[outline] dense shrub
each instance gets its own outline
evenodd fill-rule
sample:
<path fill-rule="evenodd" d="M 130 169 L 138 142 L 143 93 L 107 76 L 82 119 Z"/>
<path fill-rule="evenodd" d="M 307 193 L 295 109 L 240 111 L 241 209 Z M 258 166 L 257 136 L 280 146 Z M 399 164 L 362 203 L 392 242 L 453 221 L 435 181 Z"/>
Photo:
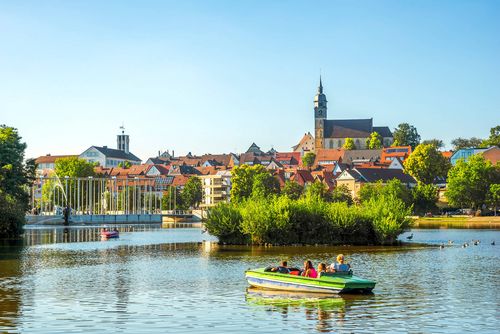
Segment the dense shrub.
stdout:
<path fill-rule="evenodd" d="M 296 200 L 291 199 L 286 196 L 276 196 L 265 198 L 259 198 L 253 197 L 237 204 L 220 204 L 211 210 L 206 224 L 208 231 L 219 238 L 222 243 L 282 244 L 387 244 L 394 243 L 399 235 L 410 226 L 410 220 L 406 217 L 411 213 L 402 200 L 394 196 L 388 195 L 374 198 L 362 206 L 350 206 L 344 202 L 327 202 L 318 197 L 306 196 Z"/>

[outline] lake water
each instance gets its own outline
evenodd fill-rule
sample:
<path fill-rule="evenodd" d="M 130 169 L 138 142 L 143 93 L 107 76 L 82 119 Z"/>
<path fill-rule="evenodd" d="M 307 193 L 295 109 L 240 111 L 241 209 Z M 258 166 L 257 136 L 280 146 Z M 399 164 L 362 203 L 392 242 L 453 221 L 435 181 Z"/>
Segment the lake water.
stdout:
<path fill-rule="evenodd" d="M 456 333 L 462 332 L 497 333 L 500 326 L 500 230 L 414 230 L 412 245 L 404 247 L 219 247 L 202 240 L 211 238 L 197 229 L 175 229 L 165 230 L 144 226 L 125 227 L 118 240 L 100 241 L 98 228 L 35 228 L 26 230 L 24 245 L 0 245 L 0 332 L 15 333 L 95 333 L 112 332 L 135 333 L 210 333 L 233 332 L 259 333 L 282 332 L 311 332 L 372 333 L 377 332 Z M 331 263 L 339 252 L 343 252 L 358 276 L 377 280 L 377 285 L 372 295 L 346 295 L 325 299 L 248 289 L 244 276 L 244 269 L 271 265 L 284 258 L 298 266 L 306 259 L 311 259 L 316 266 L 319 261 Z M 462 248 L 461 243 L 475 239 L 482 240 L 479 245 Z M 418 242 L 431 243 L 434 247 L 421 247 Z M 443 242 L 447 244 L 443 250 L 437 246 Z M 448 240 L 453 240 L 454 244 L 448 246 Z"/>

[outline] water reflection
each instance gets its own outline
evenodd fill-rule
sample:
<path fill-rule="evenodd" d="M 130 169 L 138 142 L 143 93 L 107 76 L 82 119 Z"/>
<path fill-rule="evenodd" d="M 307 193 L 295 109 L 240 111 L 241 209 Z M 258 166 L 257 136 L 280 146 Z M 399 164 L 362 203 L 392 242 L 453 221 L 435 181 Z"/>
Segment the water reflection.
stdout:
<path fill-rule="evenodd" d="M 145 333 L 158 332 L 201 332 L 205 333 L 242 332 L 268 333 L 272 331 L 321 332 L 415 332 L 444 333 L 469 331 L 494 332 L 500 325 L 498 318 L 498 280 L 500 257 L 498 249 L 486 242 L 464 249 L 457 245 L 459 240 L 499 240 L 500 232 L 479 230 L 413 230 L 415 242 L 426 242 L 436 245 L 432 247 L 413 245 L 406 247 L 262 247 L 221 246 L 204 240 L 210 237 L 197 230 L 160 230 L 131 232 L 123 231 L 118 240 L 102 242 L 98 235 L 99 227 L 83 227 L 79 233 L 71 227 L 67 230 L 60 228 L 31 229 L 30 246 L 14 243 L 0 246 L 0 332 L 46 333 L 69 332 L 102 333 L 104 327 L 119 332 Z M 290 264 L 301 264 L 306 257 L 315 263 L 324 262 L 330 263 L 338 252 L 344 253 L 358 275 L 378 281 L 373 296 L 343 295 L 335 298 L 292 294 L 247 288 L 244 271 L 249 268 L 265 267 L 286 258 Z M 440 250 L 439 243 L 453 239 L 457 243 Z M 97 238 L 88 237 L 93 229 Z"/>
<path fill-rule="evenodd" d="M 24 245 L 28 246 L 37 245 L 57 243 L 91 242 L 102 240 L 101 239 L 101 231 L 104 226 L 87 226 L 83 227 L 79 226 L 73 227 L 33 227 L 35 226 L 26 227 L 24 235 Z M 161 225 L 143 224 L 137 224 L 129 225 L 117 224 L 115 225 L 105 225 L 106 228 L 111 229 L 117 229 L 120 233 L 125 232 L 137 232 L 156 231 L 161 230 Z"/>

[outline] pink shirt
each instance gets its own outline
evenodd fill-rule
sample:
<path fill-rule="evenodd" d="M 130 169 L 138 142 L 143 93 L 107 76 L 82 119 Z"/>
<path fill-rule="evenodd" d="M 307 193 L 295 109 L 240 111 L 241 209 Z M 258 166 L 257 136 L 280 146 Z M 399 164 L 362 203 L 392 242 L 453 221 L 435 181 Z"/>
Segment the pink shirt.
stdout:
<path fill-rule="evenodd" d="M 312 269 L 309 269 L 309 275 L 305 276 L 304 274 L 305 277 L 316 278 L 317 278 L 318 275 L 316 270 L 314 268 L 310 268 Z"/>

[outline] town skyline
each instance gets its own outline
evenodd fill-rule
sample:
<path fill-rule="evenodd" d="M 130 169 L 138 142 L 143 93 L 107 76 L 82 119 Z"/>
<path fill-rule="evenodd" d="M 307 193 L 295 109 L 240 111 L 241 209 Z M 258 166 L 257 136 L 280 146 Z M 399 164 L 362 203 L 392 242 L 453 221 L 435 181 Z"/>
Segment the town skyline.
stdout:
<path fill-rule="evenodd" d="M 494 2 L 421 1 L 414 4 L 381 1 L 363 6 L 336 1 L 314 4 L 295 2 L 285 8 L 278 3 L 238 4 L 223 1 L 207 4 L 187 2 L 147 2 L 140 6 L 131 2 L 60 3 L 57 7 L 32 3 L 28 8 L 18 3 L 3 4 L 2 28 L 0 40 L 6 51 L 0 56 L 0 71 L 4 79 L 0 84 L 0 107 L 3 123 L 17 128 L 28 146 L 26 157 L 35 157 L 47 154 L 77 154 L 92 145 L 115 147 L 115 137 L 123 122 L 131 139 L 131 151 L 143 159 L 167 149 L 183 154 L 243 152 L 254 141 L 264 150 L 289 151 L 307 131 L 314 133 L 313 100 L 321 71 L 329 105 L 329 115 L 336 119 L 372 118 L 392 129 L 405 122 L 415 126 L 423 139 L 440 138 L 450 149 L 450 140 L 459 137 L 488 137 L 488 129 L 497 123 L 500 98 L 496 92 L 500 49 L 496 32 L 500 29 L 496 16 L 500 6 Z"/>

